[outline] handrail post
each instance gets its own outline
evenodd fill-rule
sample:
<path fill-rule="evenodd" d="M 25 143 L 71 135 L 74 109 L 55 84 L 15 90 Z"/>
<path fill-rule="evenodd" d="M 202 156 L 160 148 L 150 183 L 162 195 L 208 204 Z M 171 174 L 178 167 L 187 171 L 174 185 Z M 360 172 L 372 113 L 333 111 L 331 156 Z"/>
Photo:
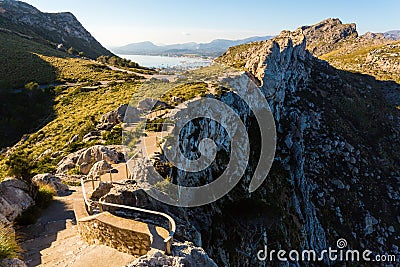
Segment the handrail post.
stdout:
<path fill-rule="evenodd" d="M 166 244 L 166 251 L 165 251 L 167 255 L 171 255 L 172 253 L 171 254 L 171 250 L 172 236 L 171 239 L 168 240 Z"/>
<path fill-rule="evenodd" d="M 111 185 L 113 182 L 112 177 L 112 173 L 110 168 L 109 172 Z"/>
<path fill-rule="evenodd" d="M 125 165 L 126 169 L 125 167 L 126 171 L 126 179 L 128 179 L 129 178 L 128 173 L 128 163 L 127 161 Z"/>
<path fill-rule="evenodd" d="M 98 205 L 99 203 L 99 210 L 101 213 L 105 210 L 103 210 L 103 206 L 102 203 L 99 202 Z"/>
<path fill-rule="evenodd" d="M 92 190 L 94 190 L 95 189 L 94 178 L 92 174 L 91 176 L 92 186 Z"/>

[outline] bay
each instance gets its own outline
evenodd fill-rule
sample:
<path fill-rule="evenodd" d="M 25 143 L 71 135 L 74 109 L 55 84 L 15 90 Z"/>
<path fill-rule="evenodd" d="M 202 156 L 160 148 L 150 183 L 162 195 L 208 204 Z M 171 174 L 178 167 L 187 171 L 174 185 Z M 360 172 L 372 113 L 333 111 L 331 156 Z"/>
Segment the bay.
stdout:
<path fill-rule="evenodd" d="M 138 63 L 139 65 L 150 68 L 176 68 L 189 69 L 207 66 L 211 64 L 211 60 L 197 57 L 175 57 L 161 56 L 139 55 L 118 55 L 119 57 L 128 59 Z"/>

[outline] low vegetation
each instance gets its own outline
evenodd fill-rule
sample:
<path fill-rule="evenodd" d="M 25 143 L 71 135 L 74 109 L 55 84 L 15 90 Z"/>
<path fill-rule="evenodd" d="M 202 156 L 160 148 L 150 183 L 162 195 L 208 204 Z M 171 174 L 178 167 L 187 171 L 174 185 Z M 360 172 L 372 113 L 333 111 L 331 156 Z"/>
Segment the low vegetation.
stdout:
<path fill-rule="evenodd" d="M 83 136 L 95 129 L 96 124 L 104 113 L 114 110 L 119 106 L 130 101 L 134 93 L 141 84 L 134 81 L 130 81 L 109 87 L 98 88 L 97 90 L 86 92 L 80 91 L 80 86 L 76 86 L 67 88 L 57 88 L 53 107 L 54 111 L 54 118 L 38 131 L 30 135 L 28 139 L 19 146 L 14 153 L 17 161 L 12 163 L 13 157 L 9 158 L 0 155 L 0 177 L 5 177 L 12 169 L 10 163 L 21 167 L 25 166 L 29 167 L 29 172 L 23 168 L 17 171 L 29 176 L 46 171 L 54 170 L 55 166 L 62 158 L 66 154 L 76 151 L 81 148 L 94 145 L 96 141 L 87 143 L 82 142 Z M 47 150 L 54 152 L 60 151 L 64 152 L 58 158 L 51 158 L 51 154 L 38 159 L 41 154 Z M 78 142 L 69 143 L 69 140 L 76 135 L 80 136 Z M 23 164 L 22 159 L 32 162 L 29 166 Z M 109 138 L 111 142 L 115 142 L 115 136 Z"/>
<path fill-rule="evenodd" d="M 97 58 L 97 61 L 102 63 L 105 64 L 109 64 L 113 66 L 123 67 L 132 68 L 137 68 L 141 66 L 137 63 L 127 59 L 118 57 L 116 56 L 101 56 Z"/>
<path fill-rule="evenodd" d="M 0 223 L 0 261 L 1 259 L 10 258 L 16 258 L 21 250 L 21 249 L 18 244 L 15 237 L 15 233 L 12 227 L 8 225 L 5 225 Z"/>
<path fill-rule="evenodd" d="M 248 53 L 248 51 L 255 46 L 259 45 L 263 42 L 252 42 L 254 43 L 249 43 L 236 46 L 230 47 L 227 52 L 220 57 L 216 59 L 217 62 L 225 64 L 234 68 L 240 69 L 244 69 L 245 68 L 246 60 L 246 56 L 243 54 Z"/>
<path fill-rule="evenodd" d="M 168 91 L 167 92 L 161 99 L 162 101 L 169 102 L 174 102 L 172 101 L 174 97 L 178 99 L 183 102 L 194 98 L 198 96 L 205 96 L 205 94 L 209 91 L 207 83 L 203 82 L 190 82 L 192 83 L 187 83 L 180 85 L 179 85 Z"/>
<path fill-rule="evenodd" d="M 125 73 L 126 72 L 113 71 L 106 66 L 97 63 L 93 61 L 86 60 L 78 58 L 64 58 L 44 56 L 40 56 L 43 60 L 49 63 L 56 71 L 57 77 L 57 81 L 60 83 L 68 82 L 75 83 L 81 83 L 85 82 L 94 83 L 102 81 L 130 80 L 140 78 L 137 75 Z"/>
<path fill-rule="evenodd" d="M 57 79 L 55 71 L 52 65 L 41 58 L 39 55 L 55 56 L 62 58 L 67 57 L 67 54 L 60 51 L 58 51 L 47 45 L 41 44 L 29 39 L 23 38 L 17 35 L 8 33 L 0 32 L 0 43 L 2 44 L 0 47 L 0 78 L 0 89 L 19 88 L 32 81 L 41 84 L 46 84 L 53 83 Z"/>
<path fill-rule="evenodd" d="M 35 200 L 36 205 L 31 207 L 27 210 L 23 212 L 20 216 L 16 218 L 15 222 L 19 225 L 30 225 L 36 223 L 36 222 L 40 215 L 42 211 L 48 207 L 51 203 L 53 199 L 53 198 L 56 194 L 54 188 L 47 184 L 40 184 L 38 187 L 38 192 L 36 197 Z"/>
<path fill-rule="evenodd" d="M 350 43 L 340 48 L 322 56 L 320 58 L 327 61 L 336 68 L 348 71 L 362 73 L 371 75 L 380 80 L 392 80 L 400 84 L 400 42 L 392 42 L 388 44 L 374 44 L 362 46 L 358 46 Z M 386 68 L 391 65 L 390 69 Z M 355 48 L 352 49 L 352 44 Z M 392 66 L 398 66 L 395 68 Z"/>
<path fill-rule="evenodd" d="M 150 120 L 146 122 L 146 125 L 145 130 L 147 131 L 158 132 L 162 132 L 163 128 L 163 124 L 165 121 L 165 119 L 163 118 L 155 118 L 157 119 Z"/>

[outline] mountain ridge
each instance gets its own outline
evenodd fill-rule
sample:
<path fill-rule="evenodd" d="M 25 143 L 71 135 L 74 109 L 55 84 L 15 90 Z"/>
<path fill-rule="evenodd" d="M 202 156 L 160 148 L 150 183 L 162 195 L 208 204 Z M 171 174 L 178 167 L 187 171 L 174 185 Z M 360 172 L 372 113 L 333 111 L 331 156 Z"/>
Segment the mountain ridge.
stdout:
<path fill-rule="evenodd" d="M 113 48 L 112 50 L 119 54 L 128 54 L 151 55 L 174 55 L 179 56 L 191 54 L 202 56 L 208 56 L 213 57 L 221 55 L 226 51 L 229 47 L 246 43 L 270 39 L 274 36 L 255 36 L 247 38 L 238 40 L 220 39 L 215 39 L 210 42 L 206 43 L 199 43 L 193 42 L 181 43 L 166 45 L 157 45 L 152 42 L 148 41 L 133 43 L 124 46 Z"/>
<path fill-rule="evenodd" d="M 39 42 L 52 46 L 53 48 L 62 47 L 66 50 L 72 48 L 76 53 L 81 52 L 88 57 L 94 59 L 102 55 L 112 56 L 113 54 L 99 43 L 83 26 L 71 12 L 49 13 L 42 12 L 37 8 L 22 1 L 8 0 L 0 0 L 0 28 L 6 31 L 16 32 L 23 35 L 29 39 L 33 39 Z"/>

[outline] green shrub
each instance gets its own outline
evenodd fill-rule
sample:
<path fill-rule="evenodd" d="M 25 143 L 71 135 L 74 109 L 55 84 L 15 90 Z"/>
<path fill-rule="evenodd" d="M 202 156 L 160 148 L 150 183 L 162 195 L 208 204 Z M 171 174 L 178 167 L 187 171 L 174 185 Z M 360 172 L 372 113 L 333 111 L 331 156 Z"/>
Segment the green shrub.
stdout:
<path fill-rule="evenodd" d="M 167 176 L 164 180 L 160 181 L 155 184 L 154 183 L 154 188 L 155 188 L 160 191 L 166 193 L 170 194 L 177 193 L 175 189 L 174 185 L 170 176 Z"/>
<path fill-rule="evenodd" d="M 56 192 L 54 189 L 54 188 L 47 184 L 43 184 L 39 185 L 38 195 L 36 201 L 36 205 L 40 207 L 41 208 L 47 208 L 50 204 L 56 194 Z"/>
<path fill-rule="evenodd" d="M 25 85 L 25 89 L 31 90 L 35 90 L 39 88 L 39 84 L 35 82 L 30 82 Z"/>
<path fill-rule="evenodd" d="M 42 210 L 48 207 L 52 201 L 56 193 L 54 189 L 49 185 L 45 184 L 40 184 L 38 189 L 38 193 L 36 199 L 35 198 L 36 205 L 31 207 L 22 213 L 20 216 L 16 218 L 15 222 L 19 225 L 30 225 L 36 223 L 37 220 L 40 215 Z"/>
<path fill-rule="evenodd" d="M 205 96 L 205 94 L 209 91 L 208 88 L 208 84 L 203 82 L 191 82 L 185 84 L 179 85 L 168 91 L 161 99 L 162 100 L 166 102 L 170 102 L 173 97 L 177 97 L 181 99 L 183 102 L 194 98 L 198 96 Z"/>
<path fill-rule="evenodd" d="M 145 128 L 147 131 L 160 132 L 163 130 L 163 125 L 165 121 L 165 118 L 157 118 L 152 120 L 151 120 L 146 123 L 146 128 Z"/>
<path fill-rule="evenodd" d="M 18 256 L 18 254 L 21 250 L 18 244 L 17 244 L 14 231 L 11 226 L 3 225 L 5 224 L 0 224 L 0 259 L 10 258 L 14 258 Z"/>
<path fill-rule="evenodd" d="M 103 133 L 103 138 L 106 142 L 106 145 L 121 145 L 122 143 L 122 130 L 121 126 L 115 126 L 109 131 Z"/>
<path fill-rule="evenodd" d="M 27 154 L 23 151 L 18 151 L 10 156 L 8 160 L 7 159 L 6 164 L 8 167 L 8 174 L 11 176 L 15 176 L 15 177 L 29 182 L 31 177 L 31 172 L 32 164 Z"/>
<path fill-rule="evenodd" d="M 97 62 L 98 61 L 104 64 L 109 64 L 115 66 L 131 68 L 136 68 L 140 67 L 138 63 L 132 61 L 127 59 L 114 56 L 108 57 L 110 56 L 101 56 L 97 58 Z"/>

